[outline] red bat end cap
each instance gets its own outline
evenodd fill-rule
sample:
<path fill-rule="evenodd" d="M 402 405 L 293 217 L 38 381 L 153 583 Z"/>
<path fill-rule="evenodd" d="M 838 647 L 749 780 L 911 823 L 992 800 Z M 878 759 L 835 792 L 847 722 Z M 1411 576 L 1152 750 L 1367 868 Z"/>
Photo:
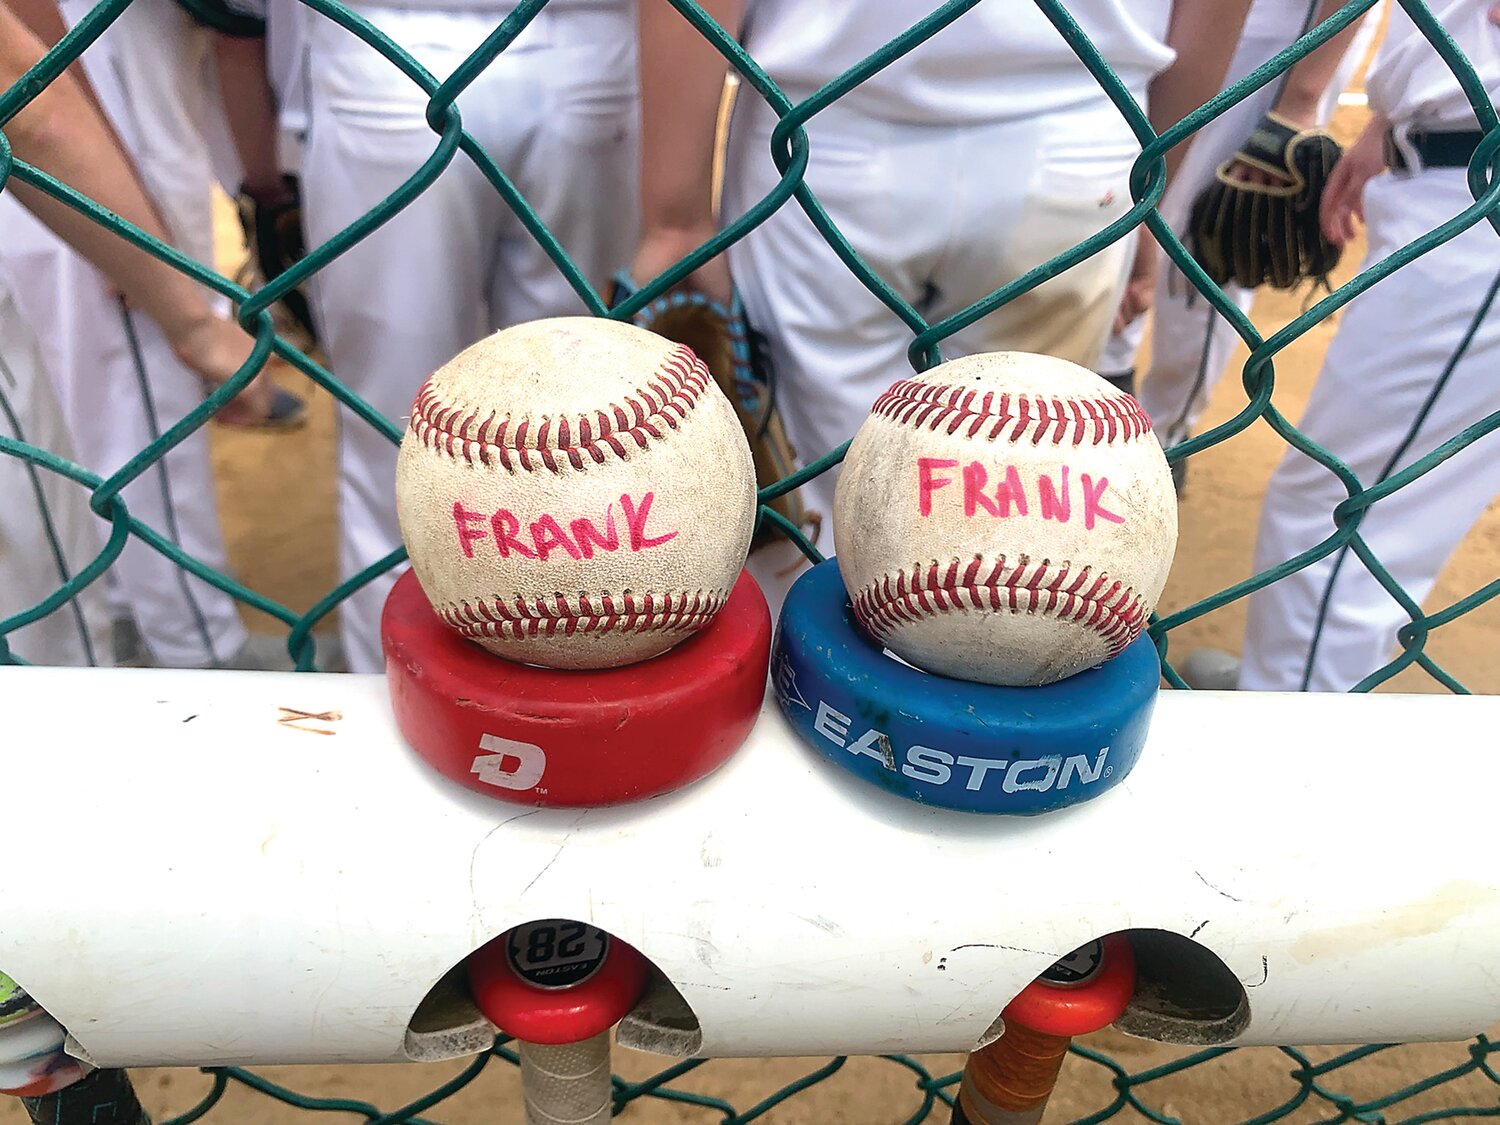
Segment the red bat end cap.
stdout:
<path fill-rule="evenodd" d="M 395 583 L 381 618 L 392 710 L 404 738 L 429 765 L 468 788 L 500 800 L 536 806 L 569 807 L 609 805 L 659 795 L 698 780 L 724 762 L 747 739 L 764 699 L 771 635 L 770 611 L 754 579 L 742 572 L 725 605 L 699 634 L 648 660 L 622 667 L 584 671 L 562 671 L 503 660 L 457 634 L 436 615 L 410 570 Z"/>
<path fill-rule="evenodd" d="M 648 963 L 633 947 L 594 927 L 568 920 L 542 920 L 516 927 L 480 948 L 468 959 L 468 977 L 475 1002 L 484 1015 L 503 1032 L 525 1042 L 554 1046 L 582 1041 L 608 1030 L 631 1010 L 645 990 Z"/>
<path fill-rule="evenodd" d="M 1113 934 L 1084 946 L 1062 959 L 1031 983 L 1003 1010 L 1003 1019 L 1049 1035 L 1068 1037 L 1092 1033 L 1116 1021 L 1125 1010 L 1135 989 L 1136 977 L 1134 953 L 1124 934 Z"/>

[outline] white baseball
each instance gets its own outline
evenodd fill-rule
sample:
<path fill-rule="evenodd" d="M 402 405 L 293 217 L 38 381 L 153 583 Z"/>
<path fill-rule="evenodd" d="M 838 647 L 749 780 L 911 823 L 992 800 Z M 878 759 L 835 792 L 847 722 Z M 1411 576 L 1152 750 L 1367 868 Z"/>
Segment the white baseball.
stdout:
<path fill-rule="evenodd" d="M 726 601 L 746 557 L 756 508 L 755 481 L 748 444 L 730 404 L 692 351 L 632 325 L 593 317 L 545 319 L 506 329 L 466 349 L 432 375 L 418 392 L 398 459 L 396 491 L 399 523 L 418 580 L 439 615 L 461 634 L 508 659 L 558 668 L 602 668 L 654 657 L 707 625 Z"/>
<path fill-rule="evenodd" d="M 1177 537 L 1177 509 L 1169 468 L 1143 409 L 1133 398 L 1076 364 L 1042 355 L 1005 352 L 964 357 L 897 383 L 880 396 L 849 448 L 835 497 L 835 543 L 839 567 L 857 617 L 870 634 L 899 656 L 924 670 L 996 685 L 1035 685 L 1053 682 L 1113 658 L 1141 632 L 1165 584 Z"/>

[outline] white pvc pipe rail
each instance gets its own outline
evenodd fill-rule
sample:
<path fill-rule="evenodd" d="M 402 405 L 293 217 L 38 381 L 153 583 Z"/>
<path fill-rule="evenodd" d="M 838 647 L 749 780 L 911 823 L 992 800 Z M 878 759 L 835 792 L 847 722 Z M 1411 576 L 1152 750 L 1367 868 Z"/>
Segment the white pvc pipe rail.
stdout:
<path fill-rule="evenodd" d="M 969 1050 L 1009 999 L 1053 960 L 1100 934 L 1142 926 L 1174 931 L 1215 953 L 1244 986 L 1249 1018 L 1236 1043 L 1338 1043 L 1467 1037 L 1500 1017 L 1500 866 L 1494 859 L 1500 698 L 1163 693 L 1143 761 L 1121 786 L 1089 804 L 1035 819 L 986 818 L 922 808 L 853 781 L 795 741 L 771 703 L 746 746 L 725 768 L 690 789 L 634 807 L 548 812 L 487 800 L 438 778 L 401 743 L 379 677 L 252 673 L 0 668 L 8 863 L 0 867 L 0 965 L 66 1026 L 78 1051 L 105 1065 L 383 1061 L 479 1051 L 491 1031 L 463 1001 L 440 990 L 412 1017 L 438 980 L 487 939 L 524 920 L 557 916 L 592 922 L 641 949 L 690 1006 L 698 1031 L 656 1027 L 649 1011 L 626 1020 L 622 1039 L 713 1056 Z"/>

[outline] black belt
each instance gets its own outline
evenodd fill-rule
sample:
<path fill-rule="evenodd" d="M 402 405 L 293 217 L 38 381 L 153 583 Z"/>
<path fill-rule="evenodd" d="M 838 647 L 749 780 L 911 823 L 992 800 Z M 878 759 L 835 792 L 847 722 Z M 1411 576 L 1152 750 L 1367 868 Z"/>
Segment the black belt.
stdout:
<path fill-rule="evenodd" d="M 1417 155 L 1423 168 L 1456 167 L 1468 167 L 1485 133 L 1479 130 L 1463 131 L 1411 131 L 1406 139 Z M 1396 143 L 1393 131 L 1386 131 L 1383 147 L 1387 168 L 1398 171 L 1417 171 L 1410 167 L 1402 147 Z"/>

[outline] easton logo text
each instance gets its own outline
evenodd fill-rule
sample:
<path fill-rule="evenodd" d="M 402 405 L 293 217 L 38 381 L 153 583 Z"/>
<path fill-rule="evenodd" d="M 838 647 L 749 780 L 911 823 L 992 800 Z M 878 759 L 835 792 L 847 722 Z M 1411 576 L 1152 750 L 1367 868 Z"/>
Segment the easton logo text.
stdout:
<path fill-rule="evenodd" d="M 1044 792 L 1094 784 L 1111 776 L 1114 768 L 1107 764 L 1110 746 L 1101 747 L 1092 758 L 1085 754 L 1017 759 L 990 758 L 953 754 L 933 747 L 913 745 L 898 751 L 886 733 L 871 728 L 858 735 L 851 728 L 852 718 L 818 700 L 813 727 L 819 736 L 849 753 L 867 756 L 915 781 L 936 786 L 946 786 L 957 777 L 963 779 L 965 790 L 974 791 L 997 787 L 1005 793 Z"/>

